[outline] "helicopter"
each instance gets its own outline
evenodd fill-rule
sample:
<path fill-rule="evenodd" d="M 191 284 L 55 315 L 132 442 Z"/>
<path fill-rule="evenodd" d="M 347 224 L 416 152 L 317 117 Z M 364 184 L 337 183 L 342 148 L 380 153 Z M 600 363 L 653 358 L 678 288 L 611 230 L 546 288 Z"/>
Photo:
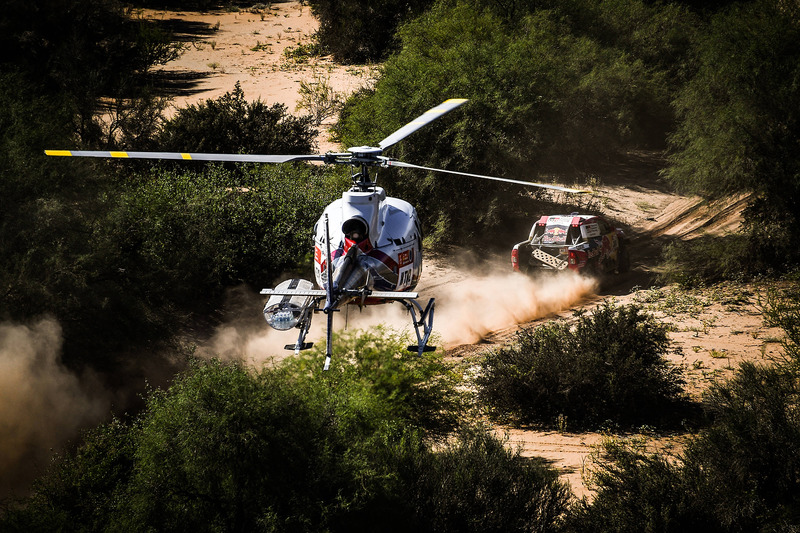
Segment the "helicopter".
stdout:
<path fill-rule="evenodd" d="M 284 347 L 297 353 L 313 346 L 306 340 L 314 313 L 321 312 L 327 316 L 327 343 L 324 370 L 329 370 L 332 356 L 333 314 L 349 304 L 360 306 L 399 302 L 409 311 L 417 340 L 408 350 L 419 354 L 436 349 L 428 344 L 433 329 L 435 298 L 430 298 L 424 307 L 419 301 L 419 293 L 414 291 L 422 272 L 422 231 L 415 207 L 404 200 L 387 196 L 370 174 L 370 168 L 404 168 L 484 179 L 573 193 L 583 193 L 587 191 L 554 185 L 441 169 L 406 163 L 383 155 L 384 151 L 426 125 L 466 103 L 467 99 L 447 99 L 394 132 L 374 146 L 350 147 L 346 152 L 300 155 L 224 154 L 168 152 L 44 150 L 48 156 L 181 160 L 224 162 L 279 163 L 310 161 L 336 165 L 349 165 L 359 170 L 352 176 L 352 187 L 325 208 L 314 228 L 314 272 L 316 285 L 305 279 L 288 279 L 273 288 L 262 289 L 260 294 L 269 297 L 263 311 L 267 325 L 284 332 L 296 327 L 299 331 L 296 342 Z"/>

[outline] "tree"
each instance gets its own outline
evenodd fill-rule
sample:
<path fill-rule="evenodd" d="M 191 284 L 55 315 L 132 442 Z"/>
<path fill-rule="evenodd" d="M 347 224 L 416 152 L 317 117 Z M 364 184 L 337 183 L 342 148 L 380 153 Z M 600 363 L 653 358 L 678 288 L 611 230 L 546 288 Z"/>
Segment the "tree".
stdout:
<path fill-rule="evenodd" d="M 666 414 L 679 403 L 682 381 L 680 369 L 670 366 L 665 356 L 670 346 L 665 327 L 635 305 L 619 307 L 606 303 L 589 315 L 578 314 L 576 324 L 554 323 L 519 332 L 517 345 L 487 354 L 482 364 L 483 371 L 477 381 L 480 398 L 492 408 L 495 417 L 555 426 L 559 420 L 580 426 L 597 425 L 609 420 L 622 425 L 656 424 L 667 419 Z"/>
<path fill-rule="evenodd" d="M 399 30 L 402 49 L 387 61 L 374 91 L 366 90 L 354 95 L 345 105 L 335 131 L 344 145 L 375 143 L 418 114 L 451 97 L 468 98 L 471 102 L 393 147 L 391 156 L 430 166 L 532 181 L 541 173 L 573 171 L 576 165 L 606 160 L 625 147 L 640 146 L 663 134 L 664 125 L 669 123 L 668 92 L 661 66 L 651 57 L 667 45 L 659 42 L 629 47 L 643 52 L 641 59 L 623 49 L 618 42 L 613 47 L 594 38 L 555 9 L 529 9 L 508 20 L 494 1 L 489 8 L 469 2 L 443 1 Z M 488 228 L 508 227 L 531 206 L 519 189 L 477 180 L 406 172 L 392 189 L 416 205 L 428 232 L 441 240 L 472 240 Z M 659 17 L 662 24 L 680 33 L 681 27 L 672 17 Z"/>
<path fill-rule="evenodd" d="M 259 99 L 252 102 L 246 100 L 238 81 L 234 89 L 216 99 L 212 99 L 178 110 L 174 117 L 165 120 L 154 142 L 159 150 L 189 152 L 283 154 L 302 154 L 311 153 L 317 131 L 312 128 L 312 117 L 297 118 L 288 113 L 285 104 L 268 105 Z"/>
<path fill-rule="evenodd" d="M 96 117 L 100 107 L 99 98 L 134 100 L 147 93 L 149 69 L 177 57 L 178 49 L 154 23 L 131 16 L 131 12 L 115 0 L 44 0 L 33 4 L 19 0 L 11 0 L 5 4 L 0 26 L 0 63 L 5 71 L 13 69 L 26 81 L 34 85 L 36 94 L 58 95 L 62 105 L 66 105 L 73 118 L 73 128 L 78 140 L 91 145 L 108 140 L 103 124 Z"/>
<path fill-rule="evenodd" d="M 97 339 L 95 318 L 103 316 L 103 307 L 124 310 L 118 317 L 123 324 L 136 305 L 129 305 L 125 288 L 115 283 L 120 266 L 111 262 L 98 240 L 100 222 L 109 211 L 108 192 L 114 190 L 115 174 L 107 167 L 86 162 L 68 162 L 43 157 L 44 148 L 67 148 L 84 145 L 95 147 L 109 140 L 100 115 L 102 98 L 115 101 L 122 107 L 149 115 L 159 104 L 149 96 L 147 74 L 150 68 L 175 56 L 176 50 L 162 31 L 135 17 L 114 0 L 24 2 L 13 0 L 4 4 L 0 25 L 0 127 L 0 237 L 4 258 L 0 272 L 0 320 L 25 321 L 49 312 L 61 319 L 65 334 L 65 362 L 79 367 L 87 358 L 84 349 Z M 90 349 L 104 353 L 103 362 L 111 362 L 104 343 L 98 343 Z M 129 114 L 127 129 L 137 120 Z"/>
<path fill-rule="evenodd" d="M 319 20 L 320 26 L 317 34 L 321 45 L 332 53 L 337 61 L 345 63 L 359 63 L 383 60 L 396 45 L 394 36 L 399 25 L 425 10 L 433 0 L 385 0 L 367 3 L 349 0 L 345 1 L 329 0 L 310 0 L 309 4 L 315 17 Z"/>
<path fill-rule="evenodd" d="M 697 44 L 697 72 L 674 101 L 680 117 L 679 127 L 671 139 L 672 153 L 666 177 L 683 190 L 713 198 L 733 194 L 752 194 L 752 200 L 745 214 L 745 234 L 752 250 L 742 268 L 751 271 L 792 268 L 800 257 L 794 237 L 800 211 L 800 160 L 795 153 L 800 137 L 800 29 L 797 22 L 799 14 L 796 4 L 766 0 L 734 5 L 713 16 L 709 25 Z"/>

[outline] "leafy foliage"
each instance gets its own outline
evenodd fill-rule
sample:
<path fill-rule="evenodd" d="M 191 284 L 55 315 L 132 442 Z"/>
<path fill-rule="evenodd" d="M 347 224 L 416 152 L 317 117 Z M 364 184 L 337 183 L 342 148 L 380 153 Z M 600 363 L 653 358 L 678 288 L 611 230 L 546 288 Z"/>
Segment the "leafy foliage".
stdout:
<path fill-rule="evenodd" d="M 763 272 L 770 272 L 770 266 L 762 264 L 756 266 L 757 260 L 748 251 L 750 244 L 742 235 L 733 234 L 721 237 L 703 236 L 687 241 L 674 241 L 666 244 L 662 250 L 662 270 L 659 274 L 660 280 L 665 283 L 677 283 L 683 286 L 701 285 L 726 280 L 742 280 L 754 267 Z"/>
<path fill-rule="evenodd" d="M 707 531 L 711 533 L 726 531 L 719 523 L 709 507 L 710 500 L 703 501 L 703 493 L 678 459 L 664 454 L 654 454 L 646 450 L 646 441 L 632 440 L 608 440 L 594 459 L 594 469 L 589 476 L 597 492 L 593 502 L 583 500 L 575 504 L 568 515 L 565 531 L 572 533 L 596 531 L 600 530 L 614 533 L 650 531 L 659 532 Z"/>
<path fill-rule="evenodd" d="M 496 2 L 479 3 L 441 1 L 420 17 L 400 28 L 401 51 L 387 61 L 374 91 L 361 91 L 346 102 L 336 132 L 345 145 L 375 143 L 413 117 L 448 97 L 470 98 L 468 106 L 415 133 L 413 142 L 404 142 L 393 148 L 395 155 L 410 162 L 477 173 L 531 180 L 538 172 L 571 169 L 575 164 L 609 156 L 622 147 L 643 143 L 644 138 L 657 138 L 670 118 L 666 77 L 659 66 L 595 39 L 559 11 L 518 7 L 509 19 Z M 416 205 L 429 231 L 434 230 L 438 239 L 466 240 L 478 234 L 483 228 L 508 226 L 509 205 L 526 209 L 519 189 L 474 179 L 425 176 L 417 172 L 404 174 L 392 189 Z M 665 15 L 657 20 L 676 34 L 682 32 L 682 25 Z M 648 58 L 664 50 L 651 43 Z M 644 135 L 644 130 L 660 132 Z"/>
<path fill-rule="evenodd" d="M 117 365 L 115 354 L 170 337 L 192 312 L 202 312 L 217 304 L 226 287 L 243 283 L 263 284 L 286 272 L 308 265 L 311 230 L 318 214 L 339 193 L 346 178 L 341 174 L 302 167 L 212 167 L 163 165 L 149 168 L 142 164 L 129 166 L 42 157 L 42 147 L 70 145 L 70 110 L 47 111 L 46 106 L 59 100 L 51 98 L 26 99 L 26 86 L 4 76 L 0 88 L 11 104 L 0 112 L 4 161 L 1 206 L 6 208 L 1 228 L 6 260 L 0 273 L 4 296 L 2 319 L 23 320 L 48 310 L 65 326 L 65 360 L 77 366 L 90 361 L 96 368 L 111 372 Z M 237 152 L 253 146 L 264 153 L 306 153 L 311 150 L 314 132 L 307 119 L 295 119 L 280 105 L 269 107 L 259 101 L 249 103 L 239 87 L 217 99 L 181 110 L 165 123 L 159 135 L 150 129 L 139 143 L 164 142 L 162 149 Z"/>
<path fill-rule="evenodd" d="M 72 164 L 44 157 L 43 149 L 102 144 L 108 131 L 98 117 L 100 97 L 114 103 L 116 111 L 128 106 L 149 114 L 158 103 L 147 99 L 147 70 L 174 56 L 175 50 L 163 34 L 144 21 L 136 20 L 115 1 L 107 0 L 23 3 L 14 0 L 4 5 L 4 15 L 0 21 L 0 41 L 2 45 L 0 85 L 0 243 L 4 258 L 0 271 L 0 319 L 25 320 L 47 313 L 55 314 L 64 325 L 66 362 L 78 366 L 73 356 L 90 346 L 93 353 L 104 352 L 103 362 L 113 366 L 114 359 L 106 351 L 115 341 L 103 330 L 103 340 L 97 336 L 97 326 L 123 324 L 142 310 L 142 302 L 132 302 L 125 289 L 112 281 L 120 265 L 106 263 L 105 250 L 96 239 L 108 207 L 102 195 L 114 187 L 114 175 L 84 162 Z M 110 128 L 120 126 L 112 115 Z M 125 129 L 134 130 L 131 119 Z"/>
<path fill-rule="evenodd" d="M 800 495 L 798 476 L 800 465 L 800 421 L 797 416 L 797 376 L 779 368 L 759 367 L 748 363 L 741 366 L 732 381 L 714 386 L 706 399 L 713 416 L 713 424 L 693 439 L 679 457 L 672 458 L 616 443 L 607 445 L 595 476 L 598 493 L 593 503 L 581 502 L 571 515 L 569 531 L 683 531 L 692 530 L 715 531 L 762 531 L 791 530 L 800 524 L 800 516 L 797 512 Z"/>
<path fill-rule="evenodd" d="M 764 312 L 767 323 L 772 326 L 781 328 L 786 336 L 781 341 L 784 358 L 783 364 L 794 371 L 800 373 L 800 287 L 796 282 L 783 290 L 772 290 L 768 292 Z"/>
<path fill-rule="evenodd" d="M 297 118 L 288 113 L 285 104 L 268 105 L 260 100 L 248 102 L 238 82 L 235 88 L 216 99 L 212 99 L 178 110 L 175 116 L 164 121 L 160 131 L 153 141 L 158 150 L 188 152 L 279 154 L 306 154 L 311 152 L 317 131 L 312 128 L 310 117 Z"/>
<path fill-rule="evenodd" d="M 486 354 L 478 382 L 480 398 L 490 406 L 495 417 L 554 425 L 560 419 L 579 426 L 596 425 L 608 421 L 626 425 L 658 422 L 679 398 L 682 382 L 679 369 L 670 366 L 664 357 L 670 344 L 665 327 L 635 305 L 619 307 L 606 303 L 588 316 L 579 313 L 574 327 L 561 321 L 518 332 L 518 345 Z"/>
<path fill-rule="evenodd" d="M 484 430 L 465 431 L 448 444 L 434 448 L 412 416 L 417 408 L 437 410 L 455 385 L 436 386 L 424 400 L 404 392 L 406 383 L 420 393 L 426 386 L 425 378 L 441 371 L 443 362 L 433 355 L 413 362 L 411 371 L 396 363 L 396 346 L 375 336 L 348 342 L 349 351 L 368 364 L 362 367 L 342 359 L 328 375 L 309 374 L 310 359 L 291 360 L 290 364 L 254 372 L 238 364 L 197 363 L 166 391 L 151 391 L 145 412 L 129 424 L 115 421 L 92 432 L 75 454 L 63 458 L 37 486 L 34 495 L 23 504 L 8 510 L 0 522 L 4 530 L 107 529 L 328 530 L 406 530 L 410 525 L 422 531 L 460 531 L 465 526 L 511 531 L 552 530 L 566 507 L 567 491 L 550 469 L 523 460 Z M 397 390 L 384 388 L 392 377 L 398 381 Z"/>
<path fill-rule="evenodd" d="M 502 441 L 481 430 L 463 431 L 454 443 L 439 452 L 422 457 L 412 457 L 415 463 L 408 496 L 423 531 L 527 531 L 532 528 L 547 531 L 555 530 L 555 525 L 559 524 L 569 498 L 569 489 L 557 481 L 555 472 L 530 461 L 509 450 Z"/>
<path fill-rule="evenodd" d="M 790 531 L 800 527 L 800 404 L 800 394 L 796 359 L 798 318 L 796 302 L 776 297 L 769 302 L 768 315 L 787 332 L 787 360 L 770 367 L 743 363 L 729 382 L 714 384 L 704 398 L 711 424 L 686 444 L 683 451 L 675 457 L 649 452 L 640 447 L 617 442 L 608 443 L 596 466 L 595 478 L 597 493 L 593 502 L 582 501 L 570 514 L 568 531 L 683 531 L 692 530 L 736 532 L 745 531 Z"/>
<path fill-rule="evenodd" d="M 269 283 L 284 272 L 310 266 L 310 244 L 318 215 L 341 189 L 341 183 L 346 177 L 334 171 L 306 166 L 244 165 L 232 170 L 217 166 L 206 167 L 198 172 L 184 169 L 166 171 L 156 168 L 129 181 L 119 196 L 105 228 L 107 238 L 121 264 L 125 265 L 125 278 L 138 287 L 147 287 L 151 299 L 166 301 L 190 308 L 203 301 L 211 302 L 227 287 L 244 283 L 257 286 Z"/>
<path fill-rule="evenodd" d="M 797 265 L 798 253 L 793 239 L 800 209 L 800 161 L 795 154 L 800 134 L 798 115 L 800 108 L 800 31 L 797 6 L 768 1 L 733 4 L 712 18 L 708 30 L 700 35 L 697 45 L 697 72 L 681 91 L 675 101 L 680 117 L 679 127 L 671 140 L 673 154 L 665 176 L 685 190 L 711 197 L 737 193 L 754 193 L 753 200 L 745 213 L 745 237 L 748 244 L 749 260 L 742 265 L 750 272 L 762 271 L 767 266 L 780 271 Z"/>
<path fill-rule="evenodd" d="M 342 332 L 334 335 L 337 365 L 326 377 L 338 387 L 355 387 L 380 398 L 387 410 L 383 415 L 387 418 L 402 418 L 425 430 L 431 436 L 440 438 L 449 436 L 458 426 L 461 418 L 468 412 L 468 402 L 464 395 L 457 392 L 458 376 L 449 365 L 445 364 L 438 353 L 427 353 L 420 357 L 409 357 L 406 348 L 409 342 L 405 337 L 379 326 L 372 331 Z M 292 358 L 284 364 L 301 372 L 321 368 L 324 352 L 319 347 L 304 356 Z"/>
<path fill-rule="evenodd" d="M 177 57 L 178 49 L 153 23 L 134 17 L 117 0 L 43 0 L 33 4 L 19 0 L 11 0 L 5 3 L 0 26 L 0 47 L 3 51 L 0 61 L 5 72 L 13 71 L 26 82 L 33 83 L 37 94 L 57 95 L 72 115 L 73 130 L 80 141 L 92 144 L 108 140 L 105 125 L 96 117 L 100 96 L 117 101 L 117 106 L 124 106 L 122 101 L 141 97 L 148 92 L 147 74 L 150 68 Z M 151 97 L 148 105 L 158 105 Z"/>
<path fill-rule="evenodd" d="M 321 45 L 332 53 L 336 60 L 343 63 L 362 63 L 384 59 L 395 46 L 395 31 L 401 23 L 422 12 L 431 4 L 433 0 L 383 0 L 366 4 L 362 2 L 329 0 L 309 0 L 309 4 L 320 25 L 317 36 Z"/>

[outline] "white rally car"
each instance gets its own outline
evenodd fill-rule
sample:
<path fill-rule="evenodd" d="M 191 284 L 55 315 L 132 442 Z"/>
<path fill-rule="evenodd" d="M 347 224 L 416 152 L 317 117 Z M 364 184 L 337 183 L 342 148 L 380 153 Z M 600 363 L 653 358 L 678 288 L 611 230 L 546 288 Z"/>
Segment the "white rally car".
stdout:
<path fill-rule="evenodd" d="M 543 216 L 533 225 L 528 239 L 515 245 L 512 250 L 512 266 L 514 270 L 529 273 L 539 269 L 556 270 L 568 269 L 598 275 L 613 272 L 623 273 L 630 269 L 630 260 L 628 243 L 622 230 L 613 226 L 601 216 L 573 213 L 568 215 Z"/>

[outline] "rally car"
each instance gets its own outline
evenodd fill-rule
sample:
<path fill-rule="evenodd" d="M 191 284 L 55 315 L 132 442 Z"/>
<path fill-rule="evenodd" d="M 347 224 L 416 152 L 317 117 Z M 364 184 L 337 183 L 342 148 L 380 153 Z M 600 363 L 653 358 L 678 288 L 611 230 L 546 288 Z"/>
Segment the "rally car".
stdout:
<path fill-rule="evenodd" d="M 533 226 L 527 240 L 513 246 L 511 261 L 514 270 L 529 273 L 539 269 L 558 270 L 567 269 L 597 275 L 613 272 L 626 272 L 630 267 L 630 260 L 627 242 L 623 231 L 615 227 L 600 216 L 573 213 L 566 215 L 542 216 Z"/>

